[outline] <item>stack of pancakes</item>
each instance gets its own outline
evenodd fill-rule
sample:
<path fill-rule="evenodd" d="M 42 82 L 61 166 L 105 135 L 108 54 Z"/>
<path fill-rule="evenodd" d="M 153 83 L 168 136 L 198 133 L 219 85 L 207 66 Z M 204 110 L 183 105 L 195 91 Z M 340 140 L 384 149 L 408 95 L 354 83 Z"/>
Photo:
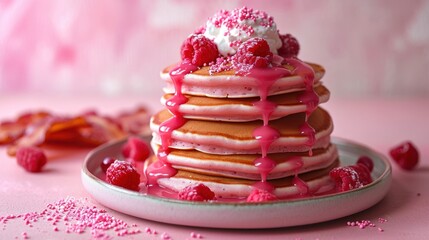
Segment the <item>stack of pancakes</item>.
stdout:
<path fill-rule="evenodd" d="M 185 76 L 181 90 L 188 100 L 179 107 L 179 112 L 186 120 L 185 124 L 172 132 L 167 161 L 178 171 L 174 176 L 156 180 L 160 186 L 179 191 L 192 183 L 202 183 L 215 192 L 217 197 L 227 198 L 232 197 L 247 197 L 253 189 L 261 180 L 261 174 L 253 161 L 261 157 L 261 147 L 252 132 L 263 124 L 262 117 L 259 109 L 253 104 L 260 100 L 257 84 L 249 77 L 236 75 L 233 70 L 216 73 L 209 73 L 209 67 L 202 68 Z M 333 129 L 332 119 L 326 111 L 318 107 L 309 116 L 308 123 L 315 131 L 315 144 L 309 145 L 309 136 L 300 130 L 306 120 L 307 105 L 300 101 L 300 97 L 306 90 L 303 77 L 296 75 L 279 78 L 271 87 L 268 94 L 268 100 L 276 105 L 270 117 L 269 125 L 278 131 L 280 135 L 269 147 L 268 156 L 277 164 L 267 177 L 268 183 L 274 187 L 273 193 L 280 198 L 285 198 L 303 195 L 302 187 L 296 185 L 295 179 L 299 178 L 305 184 L 309 194 L 314 195 L 333 187 L 328 175 L 330 170 L 338 165 L 338 154 L 335 145 L 330 143 L 330 135 Z M 156 153 L 162 143 L 158 129 L 162 123 L 173 116 L 166 108 L 152 117 L 151 128 L 153 132 L 152 147 Z M 320 81 L 326 71 L 318 64 L 308 64 L 313 68 L 315 75 L 313 87 L 321 103 L 327 102 L 330 94 Z M 162 98 L 163 105 L 176 92 L 168 72 L 174 67 L 170 66 L 163 70 L 161 77 L 168 83 L 164 90 L 165 94 Z"/>

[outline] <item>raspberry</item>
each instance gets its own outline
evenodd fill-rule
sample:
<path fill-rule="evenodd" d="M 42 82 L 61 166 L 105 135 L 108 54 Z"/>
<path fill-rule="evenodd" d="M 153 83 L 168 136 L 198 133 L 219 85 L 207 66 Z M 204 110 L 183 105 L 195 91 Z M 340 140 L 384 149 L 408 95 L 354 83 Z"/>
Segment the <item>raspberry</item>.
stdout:
<path fill-rule="evenodd" d="M 106 172 L 108 168 L 116 159 L 111 157 L 108 157 L 104 158 L 100 165 L 101 168 L 104 173 L 106 173 Z"/>
<path fill-rule="evenodd" d="M 236 67 L 238 69 L 244 68 L 248 69 L 257 68 L 265 68 L 269 66 L 272 56 L 268 43 L 264 39 L 260 38 L 251 38 L 241 44 L 237 50 L 236 54 L 232 58 L 232 62 Z"/>
<path fill-rule="evenodd" d="M 23 147 L 19 148 L 16 155 L 17 161 L 17 163 L 21 166 L 26 170 L 30 172 L 39 172 L 41 171 L 43 166 L 47 163 L 47 158 L 43 151 L 39 148 L 35 147 Z"/>
<path fill-rule="evenodd" d="M 181 47 L 181 57 L 183 61 L 188 61 L 196 66 L 202 66 L 216 60 L 219 54 L 216 44 L 212 41 L 201 34 L 192 34 L 185 40 Z"/>
<path fill-rule="evenodd" d="M 247 199 L 247 202 L 261 202 L 277 200 L 279 199 L 273 194 L 264 190 L 256 189 L 254 189 L 249 195 Z"/>
<path fill-rule="evenodd" d="M 125 188 L 131 190 L 136 190 L 136 192 L 139 188 L 140 179 L 140 175 L 139 174 L 131 164 L 131 163 L 124 161 L 117 160 L 111 164 L 108 168 L 106 172 L 106 181 L 111 184 Z"/>
<path fill-rule="evenodd" d="M 299 44 L 296 38 L 294 37 L 290 34 L 285 34 L 287 35 L 279 35 L 280 39 L 281 39 L 283 44 L 282 45 L 278 50 L 278 55 L 282 56 L 283 57 L 295 57 L 298 55 L 300 48 Z"/>
<path fill-rule="evenodd" d="M 373 170 L 374 164 L 372 159 L 366 156 L 362 156 L 357 160 L 357 164 L 362 164 L 368 168 L 369 172 L 371 172 Z"/>
<path fill-rule="evenodd" d="M 372 182 L 372 178 L 371 177 L 370 172 L 367 166 L 362 164 L 355 165 L 341 167 L 338 167 L 331 170 L 329 174 L 332 180 L 335 182 L 337 191 L 340 192 L 346 191 L 362 187 Z"/>
<path fill-rule="evenodd" d="M 419 154 L 417 150 L 413 144 L 409 141 L 408 141 L 396 146 L 389 151 L 390 155 L 400 167 L 406 170 L 412 170 L 417 164 L 419 160 Z"/>
<path fill-rule="evenodd" d="M 147 159 L 149 157 L 150 153 L 150 149 L 147 143 L 141 139 L 137 137 L 129 137 L 128 141 L 124 145 L 122 149 L 122 153 L 124 157 L 134 159 L 132 160 L 139 161 L 143 161 Z"/>
<path fill-rule="evenodd" d="M 178 195 L 179 199 L 183 200 L 196 201 L 202 201 L 211 200 L 215 199 L 215 193 L 209 188 L 203 184 L 199 183 L 201 184 L 198 184 L 190 185 L 181 190 Z"/>

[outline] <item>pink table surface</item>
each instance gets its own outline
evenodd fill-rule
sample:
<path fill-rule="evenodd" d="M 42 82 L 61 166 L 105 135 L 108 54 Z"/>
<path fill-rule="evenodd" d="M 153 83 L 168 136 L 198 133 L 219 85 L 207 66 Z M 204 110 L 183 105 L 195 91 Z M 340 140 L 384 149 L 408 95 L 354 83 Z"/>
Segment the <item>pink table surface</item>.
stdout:
<path fill-rule="evenodd" d="M 318 224 L 296 227 L 261 230 L 233 230 L 186 227 L 164 224 L 136 218 L 103 207 L 90 197 L 81 184 L 80 173 L 82 162 L 89 149 L 66 148 L 48 162 L 44 172 L 37 174 L 29 174 L 16 165 L 15 159 L 7 156 L 5 147 L 0 147 L 0 216 L 30 212 L 41 211 L 49 204 L 70 196 L 77 198 L 88 198 L 93 205 L 106 210 L 112 215 L 130 224 L 137 224 L 143 232 L 129 238 L 138 239 L 161 239 L 161 235 L 164 231 L 173 239 L 191 239 L 191 231 L 200 234 L 206 239 L 319 239 L 343 239 L 347 238 L 372 239 L 423 239 L 429 235 L 429 196 L 429 189 L 426 185 L 429 181 L 429 126 L 429 114 L 428 110 L 429 98 L 421 99 L 337 99 L 333 97 L 329 103 L 323 106 L 333 115 L 335 127 L 334 135 L 362 143 L 386 155 L 389 148 L 405 140 L 412 140 L 420 151 L 420 165 L 412 172 L 403 171 L 393 164 L 393 179 L 391 188 L 387 195 L 380 203 L 360 213 L 340 219 Z M 73 114 L 92 108 L 104 113 L 116 113 L 121 110 L 131 109 L 140 103 L 144 103 L 154 110 L 159 109 L 158 96 L 104 97 L 83 97 L 63 96 L 59 97 L 28 95 L 15 95 L 1 94 L 0 99 L 0 119 L 11 119 L 26 110 L 45 109 L 58 113 Z M 82 234 L 73 234 L 53 231 L 52 225 L 45 222 L 36 222 L 32 228 L 20 221 L 11 221 L 4 225 L 0 225 L 0 239 L 22 239 L 22 233 L 26 232 L 31 239 L 88 239 L 92 236 L 89 231 Z M 364 229 L 346 226 L 347 221 L 370 220 L 378 226 Z M 151 235 L 144 232 L 146 226 L 160 233 L 159 235 Z M 380 217 L 389 220 L 385 223 L 377 223 Z M 377 227 L 383 228 L 383 232 L 378 231 Z"/>

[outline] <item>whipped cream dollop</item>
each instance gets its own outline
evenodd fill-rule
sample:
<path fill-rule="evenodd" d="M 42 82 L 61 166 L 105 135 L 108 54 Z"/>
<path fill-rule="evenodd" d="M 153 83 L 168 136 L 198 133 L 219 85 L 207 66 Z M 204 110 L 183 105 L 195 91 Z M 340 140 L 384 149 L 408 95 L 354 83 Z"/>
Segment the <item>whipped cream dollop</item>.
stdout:
<path fill-rule="evenodd" d="M 204 32 L 203 31 L 204 36 L 214 41 L 217 46 L 220 53 L 222 56 L 234 55 L 240 44 L 251 38 L 257 37 L 265 39 L 270 47 L 270 51 L 274 54 L 277 54 L 277 50 L 282 46 L 282 42 L 279 36 L 276 24 L 273 20 L 273 18 L 263 11 L 255 10 L 245 7 L 231 11 L 223 10 L 217 13 L 207 21 Z"/>

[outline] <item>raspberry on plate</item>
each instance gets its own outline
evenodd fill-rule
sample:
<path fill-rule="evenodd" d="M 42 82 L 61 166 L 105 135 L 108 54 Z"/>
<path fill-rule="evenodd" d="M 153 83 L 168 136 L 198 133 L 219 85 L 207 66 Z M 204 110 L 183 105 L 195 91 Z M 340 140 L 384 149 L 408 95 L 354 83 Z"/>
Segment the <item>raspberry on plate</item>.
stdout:
<path fill-rule="evenodd" d="M 201 34 L 192 34 L 185 40 L 181 47 L 181 57 L 183 61 L 188 61 L 194 65 L 199 67 L 209 63 L 215 61 L 219 54 L 216 44 L 212 41 Z"/>
<path fill-rule="evenodd" d="M 199 183 L 201 184 L 190 185 L 181 190 L 178 195 L 179 199 L 183 200 L 194 201 L 199 201 L 214 200 L 215 198 L 215 193 L 209 188 L 203 184 Z"/>
<path fill-rule="evenodd" d="M 102 162 L 101 161 L 100 166 L 103 172 L 106 173 L 108 168 L 116 159 L 112 157 L 108 157 L 104 158 Z"/>
<path fill-rule="evenodd" d="M 261 38 L 251 38 L 241 44 L 237 50 L 236 54 L 232 57 L 232 61 L 236 69 L 246 68 L 250 69 L 255 68 L 265 68 L 269 66 L 273 54 L 271 52 L 267 41 Z"/>
<path fill-rule="evenodd" d="M 411 170 L 415 168 L 419 160 L 419 154 L 415 146 L 409 141 L 408 141 L 396 146 L 389 151 L 390 155 L 400 167 L 406 170 Z"/>
<path fill-rule="evenodd" d="M 17 163 L 21 166 L 26 170 L 30 172 L 40 172 L 45 164 L 47 163 L 47 158 L 42 149 L 35 147 L 22 147 L 17 150 L 16 159 L 17 157 Z"/>
<path fill-rule="evenodd" d="M 273 194 L 267 191 L 258 189 L 254 189 L 249 195 L 247 199 L 247 202 L 263 202 L 277 200 L 278 198 Z"/>
<path fill-rule="evenodd" d="M 331 178 L 335 183 L 337 191 L 340 192 L 346 191 L 362 187 L 372 182 L 372 178 L 371 177 L 370 172 L 367 166 L 363 164 L 357 164 L 355 165 L 339 167 L 332 169 L 329 174 Z"/>
<path fill-rule="evenodd" d="M 374 164 L 372 159 L 367 156 L 362 156 L 357 160 L 357 164 L 361 164 L 367 167 L 370 173 L 373 170 Z"/>
<path fill-rule="evenodd" d="M 111 184 L 125 188 L 131 190 L 136 190 L 136 192 L 139 188 L 140 180 L 140 176 L 139 174 L 132 165 L 131 163 L 124 161 L 117 160 L 109 166 L 106 172 L 106 181 Z"/>
<path fill-rule="evenodd" d="M 143 161 L 147 159 L 149 157 L 150 153 L 150 149 L 147 143 L 141 139 L 137 137 L 129 137 L 129 138 L 122 148 L 122 153 L 124 157 L 133 159 L 134 160 L 139 161 Z"/>
<path fill-rule="evenodd" d="M 282 40 L 282 45 L 278 50 L 278 55 L 282 56 L 283 57 L 295 57 L 298 55 L 300 48 L 299 44 L 296 38 L 294 37 L 290 34 L 285 34 L 287 35 L 279 35 L 281 40 Z"/>

